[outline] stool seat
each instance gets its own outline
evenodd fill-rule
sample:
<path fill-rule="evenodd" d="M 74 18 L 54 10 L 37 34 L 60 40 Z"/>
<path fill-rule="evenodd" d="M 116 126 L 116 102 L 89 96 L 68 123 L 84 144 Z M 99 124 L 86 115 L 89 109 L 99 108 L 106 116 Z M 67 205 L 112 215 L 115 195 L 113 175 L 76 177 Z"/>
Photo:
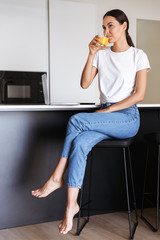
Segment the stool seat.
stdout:
<path fill-rule="evenodd" d="M 145 141 L 146 139 L 147 141 L 159 144 L 160 142 L 160 132 L 154 132 L 150 133 L 144 134 Z"/>
<path fill-rule="evenodd" d="M 134 138 L 129 138 L 125 139 L 109 139 L 103 140 L 94 146 L 94 148 L 103 148 L 112 147 L 121 148 L 125 148 L 129 146 L 130 146 L 130 145 L 134 140 Z"/>

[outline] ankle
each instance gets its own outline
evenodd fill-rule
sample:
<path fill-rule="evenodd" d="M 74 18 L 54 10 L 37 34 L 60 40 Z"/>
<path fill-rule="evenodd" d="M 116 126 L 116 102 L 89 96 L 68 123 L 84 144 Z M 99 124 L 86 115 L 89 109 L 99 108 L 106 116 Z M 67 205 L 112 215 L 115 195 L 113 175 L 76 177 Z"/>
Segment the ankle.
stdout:
<path fill-rule="evenodd" d="M 75 202 L 67 202 L 66 208 L 71 209 L 69 208 L 74 208 L 78 205 L 77 201 L 73 201 Z"/>
<path fill-rule="evenodd" d="M 59 176 L 55 176 L 53 175 L 49 178 L 54 182 L 55 182 L 59 183 L 63 181 L 63 178 Z"/>

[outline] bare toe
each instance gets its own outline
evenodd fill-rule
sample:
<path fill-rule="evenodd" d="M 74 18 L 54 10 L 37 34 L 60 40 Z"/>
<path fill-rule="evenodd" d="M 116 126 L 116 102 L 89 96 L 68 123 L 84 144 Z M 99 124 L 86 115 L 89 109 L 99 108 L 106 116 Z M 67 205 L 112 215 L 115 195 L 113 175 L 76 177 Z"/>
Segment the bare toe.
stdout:
<path fill-rule="evenodd" d="M 38 194 L 38 190 L 34 190 L 31 192 L 33 196 L 36 196 Z"/>
<path fill-rule="evenodd" d="M 76 205 L 75 205 L 71 207 L 67 207 L 65 213 L 64 217 L 61 224 L 59 226 L 59 232 L 63 234 L 67 234 L 72 228 L 73 224 L 73 218 L 78 211 L 79 211 L 79 207 L 77 203 Z"/>
<path fill-rule="evenodd" d="M 59 227 L 59 232 L 62 233 L 64 229 L 64 227 L 62 223 L 61 223 Z"/>

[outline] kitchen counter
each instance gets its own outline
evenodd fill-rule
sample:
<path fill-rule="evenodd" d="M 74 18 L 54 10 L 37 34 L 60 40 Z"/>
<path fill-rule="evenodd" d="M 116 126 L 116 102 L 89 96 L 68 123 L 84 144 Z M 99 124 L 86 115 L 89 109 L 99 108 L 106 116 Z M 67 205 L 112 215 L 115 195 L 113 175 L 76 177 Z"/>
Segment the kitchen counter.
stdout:
<path fill-rule="evenodd" d="M 14 105 L 4 104 L 0 104 L 0 111 L 55 111 L 59 110 L 63 111 L 70 110 L 85 110 L 98 108 L 100 106 L 97 104 L 63 104 L 43 105 Z M 156 108 L 160 108 L 160 104 L 137 104 L 138 108 L 150 108 L 148 109 Z"/>
<path fill-rule="evenodd" d="M 59 110 L 63 111 L 70 110 L 93 109 L 97 108 L 98 106 L 99 105 L 91 104 L 64 104 L 46 105 L 16 105 L 2 104 L 4 105 L 0 105 L 0 111 L 55 111 Z"/>

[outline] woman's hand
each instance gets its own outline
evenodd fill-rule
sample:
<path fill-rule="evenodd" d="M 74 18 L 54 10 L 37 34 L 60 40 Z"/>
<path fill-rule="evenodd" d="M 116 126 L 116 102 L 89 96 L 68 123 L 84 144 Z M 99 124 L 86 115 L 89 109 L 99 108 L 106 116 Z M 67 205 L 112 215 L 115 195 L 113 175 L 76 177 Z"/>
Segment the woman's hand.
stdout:
<path fill-rule="evenodd" d="M 100 49 L 100 47 L 98 43 L 99 43 L 99 39 L 97 34 L 89 44 L 89 51 L 91 55 L 95 55 Z"/>
<path fill-rule="evenodd" d="M 95 113 L 108 113 L 112 112 L 111 108 L 109 107 L 104 109 L 98 110 L 96 110 Z"/>

